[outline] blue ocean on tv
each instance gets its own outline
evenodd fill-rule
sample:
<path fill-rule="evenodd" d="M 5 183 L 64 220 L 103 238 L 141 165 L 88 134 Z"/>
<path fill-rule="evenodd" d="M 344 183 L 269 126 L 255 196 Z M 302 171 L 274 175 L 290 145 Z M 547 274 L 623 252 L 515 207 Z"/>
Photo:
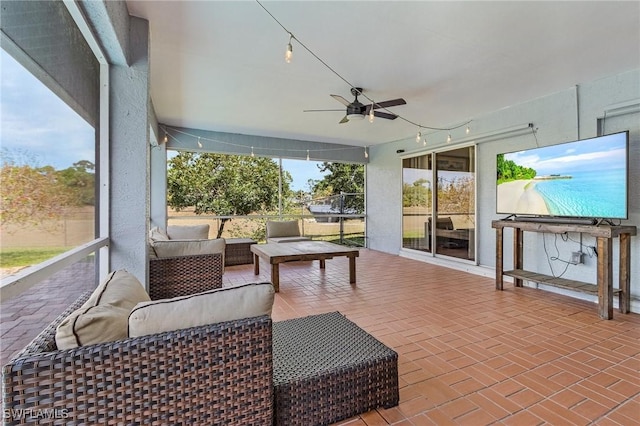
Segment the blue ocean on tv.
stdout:
<path fill-rule="evenodd" d="M 602 218 L 626 218 L 626 175 L 624 169 L 584 171 L 568 173 L 572 179 L 553 179 L 536 181 L 535 189 L 544 199 L 550 214 L 557 216 L 578 216 Z"/>

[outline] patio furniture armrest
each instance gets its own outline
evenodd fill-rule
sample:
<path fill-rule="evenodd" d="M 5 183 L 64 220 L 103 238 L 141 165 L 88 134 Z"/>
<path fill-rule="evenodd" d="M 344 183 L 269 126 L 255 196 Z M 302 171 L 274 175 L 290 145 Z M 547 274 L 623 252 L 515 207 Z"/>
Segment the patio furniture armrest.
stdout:
<path fill-rule="evenodd" d="M 188 295 L 222 287 L 223 265 L 223 255 L 219 253 L 198 255 L 163 258 L 149 258 L 149 294 L 152 300 L 171 298 L 179 296 Z"/>
<path fill-rule="evenodd" d="M 70 307 L 21 352 L 2 368 L 3 413 L 14 413 L 4 421 L 6 425 L 29 423 L 38 424 L 42 419 L 28 413 L 50 413 L 68 424 L 97 424 L 107 419 L 119 419 L 129 424 L 270 424 L 273 416 L 272 324 L 268 316 L 255 317 L 69 349 L 41 352 L 40 348 L 55 346 L 55 327 L 71 311 Z"/>

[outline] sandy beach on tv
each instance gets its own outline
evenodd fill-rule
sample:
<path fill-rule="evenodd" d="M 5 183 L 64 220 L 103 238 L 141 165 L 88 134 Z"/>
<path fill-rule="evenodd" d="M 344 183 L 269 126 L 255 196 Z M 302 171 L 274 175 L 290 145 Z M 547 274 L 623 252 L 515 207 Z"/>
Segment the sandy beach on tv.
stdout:
<path fill-rule="evenodd" d="M 497 211 L 503 213 L 529 214 L 540 215 L 550 215 L 543 197 L 535 190 L 536 181 L 530 179 L 525 180 L 519 180 L 502 183 L 497 186 Z"/>

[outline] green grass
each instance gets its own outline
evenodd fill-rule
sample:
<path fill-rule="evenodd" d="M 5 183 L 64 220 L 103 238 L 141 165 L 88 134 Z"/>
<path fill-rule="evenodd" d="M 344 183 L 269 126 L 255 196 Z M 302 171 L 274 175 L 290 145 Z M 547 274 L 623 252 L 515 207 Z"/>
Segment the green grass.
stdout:
<path fill-rule="evenodd" d="M 46 248 L 26 248 L 4 249 L 0 251 L 0 267 L 4 268 L 26 266 L 34 265 L 42 262 L 56 256 L 69 250 L 69 248 L 59 247 L 48 247 Z"/>

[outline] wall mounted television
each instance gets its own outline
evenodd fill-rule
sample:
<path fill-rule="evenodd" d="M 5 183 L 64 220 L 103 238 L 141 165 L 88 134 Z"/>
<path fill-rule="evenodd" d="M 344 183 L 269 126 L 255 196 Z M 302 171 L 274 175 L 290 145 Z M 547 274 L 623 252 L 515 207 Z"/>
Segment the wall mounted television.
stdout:
<path fill-rule="evenodd" d="M 521 216 L 525 218 L 559 218 L 628 219 L 628 175 L 629 131 L 617 133 L 598 137 L 497 155 L 497 188 L 496 193 L 497 213 Z"/>

